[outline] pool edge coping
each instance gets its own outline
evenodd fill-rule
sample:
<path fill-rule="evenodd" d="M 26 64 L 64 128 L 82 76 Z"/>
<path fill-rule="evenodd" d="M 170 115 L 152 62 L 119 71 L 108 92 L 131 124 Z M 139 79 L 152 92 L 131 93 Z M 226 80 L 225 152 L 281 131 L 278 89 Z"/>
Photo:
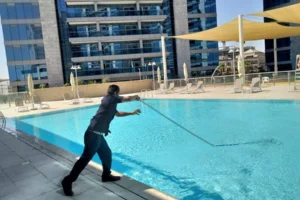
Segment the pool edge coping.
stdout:
<path fill-rule="evenodd" d="M 211 101 L 293 101 L 299 103 L 300 103 L 300 99 L 293 99 L 283 98 L 285 99 L 280 98 L 274 99 L 276 98 L 265 99 L 253 98 L 255 99 L 237 98 L 221 98 L 223 99 L 217 98 L 180 98 L 159 98 L 153 97 L 155 98 L 146 98 L 141 100 L 145 100 L 190 100 L 196 101 L 194 100 Z M 49 110 L 45 112 L 37 113 L 31 113 L 27 115 L 26 114 L 21 116 L 16 116 L 6 117 L 10 119 L 19 118 L 26 118 L 35 116 L 44 115 L 53 114 L 61 112 L 68 112 L 73 110 L 77 110 L 84 109 L 92 107 L 96 107 L 100 105 L 100 103 L 98 104 L 90 104 L 82 106 L 75 107 L 65 108 L 54 110 Z"/>
<path fill-rule="evenodd" d="M 7 126 L 3 131 L 8 134 L 25 143 L 35 149 L 48 156 L 58 162 L 70 168 L 74 165 L 75 161 L 79 156 L 47 142 L 19 130 L 13 130 Z M 139 197 L 142 199 L 154 199 L 161 200 L 159 199 L 170 200 L 174 200 L 178 199 L 174 197 L 150 186 L 133 179 L 116 171 L 112 170 L 112 173 L 118 175 L 122 176 L 122 180 L 118 182 L 114 182 L 110 183 L 120 187 L 127 191 L 127 192 Z M 102 165 L 99 164 L 93 161 L 91 161 L 85 169 L 86 170 L 95 175 L 101 177 L 102 171 Z M 133 190 L 136 186 L 139 188 L 143 188 L 144 192 L 141 192 L 141 190 Z M 103 187 L 107 189 L 104 184 L 99 184 Z M 83 172 L 80 176 L 86 176 Z M 150 192 L 145 191 L 150 189 Z M 128 185 L 130 186 L 128 189 Z"/>

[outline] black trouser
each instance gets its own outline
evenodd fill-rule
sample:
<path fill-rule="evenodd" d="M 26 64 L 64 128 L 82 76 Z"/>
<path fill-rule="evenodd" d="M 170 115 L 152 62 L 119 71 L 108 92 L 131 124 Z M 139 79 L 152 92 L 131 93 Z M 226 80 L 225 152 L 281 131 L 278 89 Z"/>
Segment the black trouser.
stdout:
<path fill-rule="evenodd" d="M 112 155 L 111 150 L 108 145 L 104 137 L 104 136 L 95 133 L 89 130 L 88 129 L 85 133 L 84 138 L 84 143 L 85 145 L 84 150 L 80 158 L 75 164 L 67 179 L 72 182 L 76 181 L 79 175 L 97 152 L 102 162 L 103 169 L 103 173 L 102 176 L 106 176 L 110 175 L 111 171 Z"/>

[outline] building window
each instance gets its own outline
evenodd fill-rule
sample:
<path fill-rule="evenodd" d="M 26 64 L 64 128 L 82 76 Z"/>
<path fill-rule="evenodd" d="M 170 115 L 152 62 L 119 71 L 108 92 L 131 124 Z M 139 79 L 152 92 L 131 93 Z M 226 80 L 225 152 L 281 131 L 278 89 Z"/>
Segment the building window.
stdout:
<path fill-rule="evenodd" d="M 162 66 L 163 61 L 162 63 L 162 57 L 154 57 L 152 58 L 146 58 L 145 57 L 144 62 L 147 67 L 149 63 L 155 62 L 156 64 L 156 66 Z"/>
<path fill-rule="evenodd" d="M 278 62 L 289 61 L 291 60 L 291 54 L 290 50 L 285 50 L 283 51 L 278 51 Z"/>
<path fill-rule="evenodd" d="M 130 59 L 126 60 L 120 60 L 108 61 L 104 61 L 104 69 L 111 69 L 124 68 L 128 68 L 128 72 L 132 72 L 132 70 L 134 70 L 139 67 L 141 67 L 141 60 L 139 59 Z"/>
<path fill-rule="evenodd" d="M 141 24 L 142 30 L 144 35 L 145 34 L 156 34 L 160 33 L 158 34 L 164 33 L 164 28 L 162 23 L 160 22 L 145 22 Z"/>
<path fill-rule="evenodd" d="M 290 38 L 283 38 L 281 39 L 277 39 L 277 48 L 289 47 L 290 45 Z M 274 40 L 265 40 L 265 48 L 269 50 L 270 49 L 274 49 Z"/>
<path fill-rule="evenodd" d="M 264 0 L 264 10 L 272 8 L 278 6 L 288 3 L 292 2 L 290 1 L 292 0 Z"/>
<path fill-rule="evenodd" d="M 11 82 L 22 81 L 26 81 L 27 79 L 28 74 L 31 74 L 34 80 L 48 79 L 47 69 L 45 64 L 38 64 L 36 65 L 22 65 L 12 66 L 8 66 L 10 80 Z"/>
<path fill-rule="evenodd" d="M 35 19 L 40 18 L 39 7 L 38 3 L 0 3 L 0 12 L 2 19 Z"/>
<path fill-rule="evenodd" d="M 4 24 L 3 26 L 4 38 L 6 41 L 17 40 L 35 40 L 42 39 L 42 29 L 40 24 Z"/>
<path fill-rule="evenodd" d="M 157 52 L 161 51 L 161 40 L 145 40 L 147 41 L 143 41 L 143 52 L 146 53 Z"/>
<path fill-rule="evenodd" d="M 191 66 L 192 68 L 197 67 L 203 67 L 214 66 L 218 66 L 219 62 L 219 53 L 217 52 L 213 53 L 202 53 L 192 54 L 191 57 Z"/>
<path fill-rule="evenodd" d="M 189 31 L 190 33 L 203 31 L 206 30 L 213 28 L 215 28 L 217 25 L 217 21 L 216 17 L 202 17 L 200 18 L 190 18 L 188 19 L 189 27 Z"/>
<path fill-rule="evenodd" d="M 33 44 L 35 45 L 30 44 L 28 45 L 5 45 L 7 57 L 7 61 L 11 62 L 13 61 L 17 61 L 36 60 L 45 59 L 45 55 L 44 48 L 43 44 Z"/>
<path fill-rule="evenodd" d="M 210 41 L 203 41 L 195 40 L 197 41 L 191 40 L 190 43 L 190 48 L 191 50 L 202 49 L 218 49 L 218 42 Z"/>
<path fill-rule="evenodd" d="M 193 14 L 212 13 L 216 13 L 216 0 L 187 0 L 188 12 L 189 14 Z"/>

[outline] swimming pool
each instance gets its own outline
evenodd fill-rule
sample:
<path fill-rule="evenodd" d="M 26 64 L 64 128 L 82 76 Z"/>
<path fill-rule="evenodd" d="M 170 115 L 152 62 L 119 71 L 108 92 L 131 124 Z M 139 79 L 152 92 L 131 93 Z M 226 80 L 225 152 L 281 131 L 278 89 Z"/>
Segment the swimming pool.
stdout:
<path fill-rule="evenodd" d="M 128 176 L 178 198 L 185 199 L 300 199 L 300 186 L 300 128 L 300 101 L 257 101 L 223 100 L 147 100 L 145 101 L 196 134 L 215 144 L 224 144 L 241 143 L 264 140 L 270 141 L 256 144 L 219 147 L 212 147 L 191 135 L 156 113 L 148 107 L 138 102 L 125 103 L 118 106 L 118 110 L 130 111 L 137 108 L 142 108 L 142 115 L 123 118 L 115 118 L 111 126 L 112 133 L 107 139 L 113 151 L 113 169 Z M 97 107 L 89 107 L 13 119 L 10 124 L 20 130 L 77 154 L 81 154 L 84 132 Z M 95 161 L 100 162 L 96 156 Z"/>

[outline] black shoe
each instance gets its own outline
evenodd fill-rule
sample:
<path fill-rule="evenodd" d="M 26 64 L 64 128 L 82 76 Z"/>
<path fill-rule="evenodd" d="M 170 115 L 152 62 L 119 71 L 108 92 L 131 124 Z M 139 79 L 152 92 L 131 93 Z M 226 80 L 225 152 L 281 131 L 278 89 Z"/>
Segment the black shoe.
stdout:
<path fill-rule="evenodd" d="M 112 182 L 119 181 L 121 178 L 122 177 L 110 175 L 105 175 L 107 176 L 102 176 L 102 182 Z"/>
<path fill-rule="evenodd" d="M 63 188 L 64 194 L 67 196 L 73 196 L 74 194 L 72 190 L 72 182 L 69 182 L 66 177 L 61 181 L 61 184 Z"/>

